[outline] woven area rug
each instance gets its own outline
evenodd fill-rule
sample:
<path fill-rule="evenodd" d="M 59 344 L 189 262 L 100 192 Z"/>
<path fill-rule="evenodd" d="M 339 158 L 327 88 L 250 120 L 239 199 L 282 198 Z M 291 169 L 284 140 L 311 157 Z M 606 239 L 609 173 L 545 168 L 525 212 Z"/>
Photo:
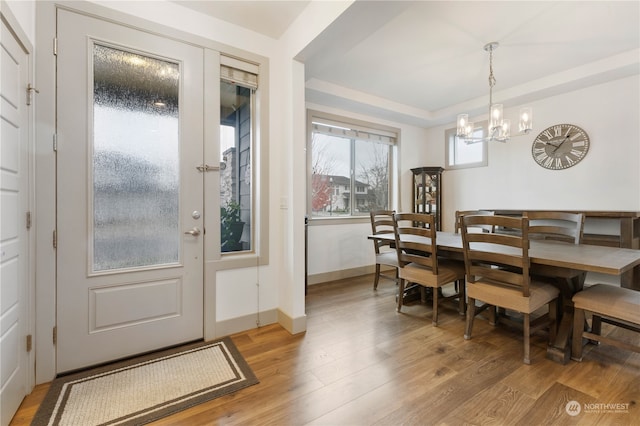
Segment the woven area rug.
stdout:
<path fill-rule="evenodd" d="M 31 425 L 136 425 L 145 424 L 201 403 L 258 383 L 254 374 L 229 337 L 217 341 L 188 345 L 61 377 L 54 380 Z"/>

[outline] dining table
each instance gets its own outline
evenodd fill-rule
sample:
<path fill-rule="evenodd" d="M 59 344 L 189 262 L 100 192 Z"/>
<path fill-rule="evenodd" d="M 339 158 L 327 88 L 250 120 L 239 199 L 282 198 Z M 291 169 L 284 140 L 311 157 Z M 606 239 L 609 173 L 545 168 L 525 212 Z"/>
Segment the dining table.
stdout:
<path fill-rule="evenodd" d="M 640 250 L 624 248 L 583 244 L 573 244 L 551 240 L 538 240 L 530 239 L 529 255 L 531 264 L 545 265 L 576 270 L 583 272 L 580 279 L 574 283 L 574 293 L 582 290 L 587 272 L 594 272 L 618 276 L 640 265 Z M 569 361 L 571 353 L 571 341 L 573 326 L 573 311 L 571 302 L 567 301 L 566 306 L 559 324 L 555 342 L 547 348 L 547 358 L 563 364 Z M 439 256 L 463 260 L 463 246 L 461 234 L 457 233 L 438 231 L 436 235 L 436 242 Z M 394 233 L 383 234 L 369 235 L 367 239 L 377 239 L 395 241 Z M 413 236 L 407 236 L 407 238 L 420 238 Z M 491 250 L 491 246 L 485 248 Z"/>

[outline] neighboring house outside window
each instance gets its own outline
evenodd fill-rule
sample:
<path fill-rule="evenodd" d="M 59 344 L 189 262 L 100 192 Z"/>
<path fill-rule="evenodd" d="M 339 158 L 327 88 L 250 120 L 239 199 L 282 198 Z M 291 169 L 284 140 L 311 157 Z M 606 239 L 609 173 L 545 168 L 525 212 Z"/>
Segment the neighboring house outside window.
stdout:
<path fill-rule="evenodd" d="M 384 127 L 376 128 L 374 123 L 364 123 L 330 115 L 309 111 L 309 161 L 311 172 L 309 183 L 309 209 L 311 218 L 368 216 L 369 211 L 390 208 L 392 195 L 391 186 L 394 170 L 394 157 L 396 146 L 397 132 Z"/>
<path fill-rule="evenodd" d="M 245 252 L 254 250 L 254 204 L 252 162 L 254 158 L 253 119 L 256 112 L 254 99 L 257 88 L 257 75 L 245 71 L 222 65 L 220 87 L 220 182 L 221 252 Z"/>

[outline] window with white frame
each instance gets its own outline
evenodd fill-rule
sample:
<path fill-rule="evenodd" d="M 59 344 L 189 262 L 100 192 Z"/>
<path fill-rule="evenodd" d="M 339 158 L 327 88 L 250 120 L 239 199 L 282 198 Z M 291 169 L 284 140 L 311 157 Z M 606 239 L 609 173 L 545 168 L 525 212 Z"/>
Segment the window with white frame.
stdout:
<path fill-rule="evenodd" d="M 366 123 L 323 113 L 310 111 L 308 115 L 309 138 L 308 147 L 309 162 L 311 171 L 309 182 L 309 210 L 311 218 L 347 217 L 368 215 L 370 210 L 387 209 L 391 206 L 394 149 L 397 141 L 397 130 L 371 123 Z"/>
<path fill-rule="evenodd" d="M 445 130 L 445 146 L 446 168 L 451 169 L 469 168 L 487 166 L 488 164 L 488 155 L 487 142 L 484 141 L 471 144 L 467 144 L 464 139 L 456 137 L 456 128 Z M 486 123 L 479 122 L 476 126 L 472 135 L 475 138 L 481 138 L 485 136 Z"/>
<path fill-rule="evenodd" d="M 222 64 L 220 70 L 220 197 L 221 231 L 221 252 L 244 252 L 253 250 L 253 221 L 254 215 L 252 162 L 254 158 L 253 151 L 253 117 L 255 113 L 255 104 L 254 97 L 258 79 L 257 74 Z"/>

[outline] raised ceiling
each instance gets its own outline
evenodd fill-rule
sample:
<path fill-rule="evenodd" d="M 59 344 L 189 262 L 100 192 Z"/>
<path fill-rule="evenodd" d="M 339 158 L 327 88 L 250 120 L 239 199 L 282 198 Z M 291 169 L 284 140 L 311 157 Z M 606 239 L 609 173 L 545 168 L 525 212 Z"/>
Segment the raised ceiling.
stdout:
<path fill-rule="evenodd" d="M 174 2 L 196 11 L 231 23 L 275 39 L 279 38 L 306 7 L 310 1 L 297 0 L 289 1 L 251 1 L 247 0 L 223 1 L 216 1 L 198 0 L 194 1 L 184 0 L 175 0 Z"/>
<path fill-rule="evenodd" d="M 590 85 L 640 73 L 640 1 L 627 1 L 356 1 L 296 57 L 305 64 L 307 101 L 415 125 L 428 126 L 454 121 L 456 113 L 484 114 L 488 104 L 488 54 L 482 49 L 486 43 L 496 41 L 501 44 L 494 54 L 494 71 L 497 81 L 494 91 L 494 100 L 504 103 L 506 107 L 532 101 Z M 309 2 L 246 1 L 179 1 L 184 5 L 276 38 L 280 36 Z M 258 15 L 261 19 L 240 19 Z"/>

